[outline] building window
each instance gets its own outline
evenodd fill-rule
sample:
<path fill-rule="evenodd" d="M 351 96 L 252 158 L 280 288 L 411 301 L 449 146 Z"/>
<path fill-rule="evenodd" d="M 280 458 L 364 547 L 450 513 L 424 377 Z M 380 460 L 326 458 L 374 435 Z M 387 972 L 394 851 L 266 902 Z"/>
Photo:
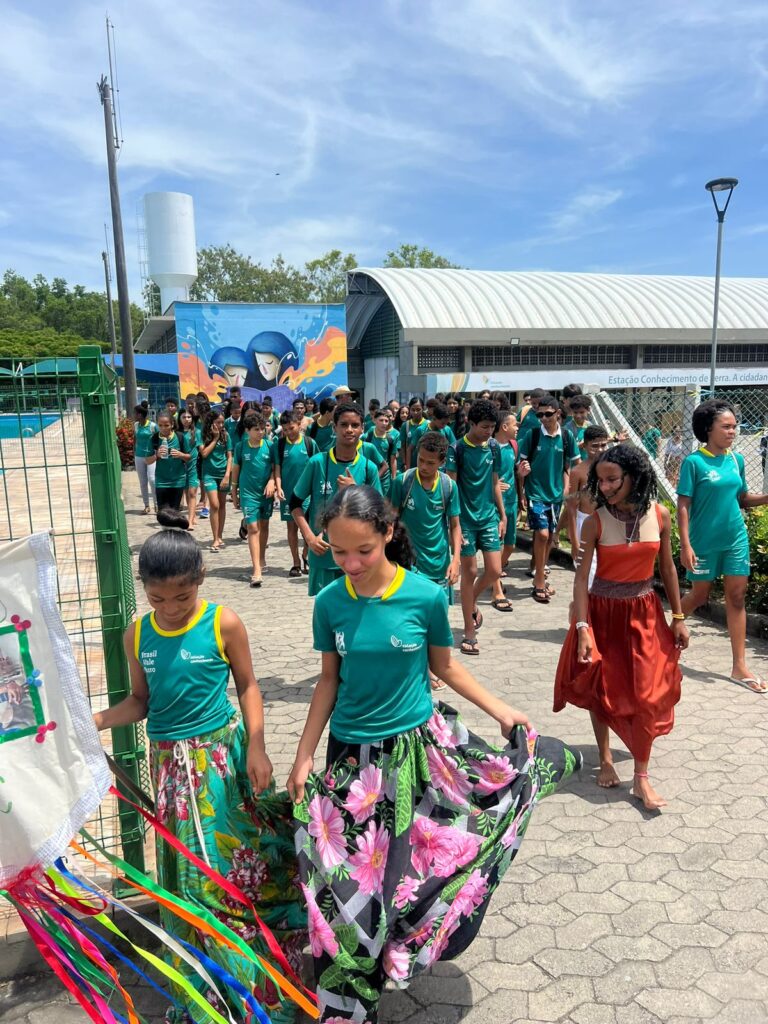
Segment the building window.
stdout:
<path fill-rule="evenodd" d="M 645 346 L 643 352 L 643 365 L 648 366 L 706 366 L 710 364 L 711 349 L 709 344 L 697 344 L 693 345 L 671 345 Z M 718 363 L 722 366 L 753 365 L 760 366 L 768 364 L 768 344 L 724 344 L 718 345 L 717 353 Z"/>
<path fill-rule="evenodd" d="M 420 347 L 418 349 L 418 372 L 455 372 L 463 370 L 463 349 L 459 347 L 438 346 L 434 347 Z"/>
<path fill-rule="evenodd" d="M 472 369 L 534 367 L 575 367 L 579 366 L 596 367 L 610 366 L 615 367 L 630 367 L 630 346 L 612 345 L 593 345 L 543 346 L 473 346 L 472 351 Z"/>

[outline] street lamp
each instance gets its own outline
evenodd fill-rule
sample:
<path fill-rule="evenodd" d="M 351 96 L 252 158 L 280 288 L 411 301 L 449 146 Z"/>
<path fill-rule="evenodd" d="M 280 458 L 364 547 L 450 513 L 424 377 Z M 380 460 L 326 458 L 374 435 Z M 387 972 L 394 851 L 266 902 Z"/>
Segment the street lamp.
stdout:
<path fill-rule="evenodd" d="M 705 186 L 706 190 L 710 192 L 717 215 L 718 223 L 716 266 L 711 351 L 710 374 L 710 397 L 714 396 L 715 390 L 715 376 L 717 356 L 717 340 L 721 262 L 723 226 L 726 212 L 734 189 L 738 184 L 738 178 L 720 178 L 709 181 Z M 724 204 L 720 207 L 718 200 L 718 193 L 727 193 Z"/>

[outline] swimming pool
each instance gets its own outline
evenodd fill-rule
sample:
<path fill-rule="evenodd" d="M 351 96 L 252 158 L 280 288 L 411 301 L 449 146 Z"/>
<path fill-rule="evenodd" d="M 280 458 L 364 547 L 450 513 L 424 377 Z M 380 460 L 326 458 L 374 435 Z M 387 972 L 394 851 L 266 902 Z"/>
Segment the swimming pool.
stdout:
<path fill-rule="evenodd" d="M 47 413 L 24 413 L 22 414 L 0 414 L 0 440 L 32 437 L 61 418 L 59 414 Z"/>

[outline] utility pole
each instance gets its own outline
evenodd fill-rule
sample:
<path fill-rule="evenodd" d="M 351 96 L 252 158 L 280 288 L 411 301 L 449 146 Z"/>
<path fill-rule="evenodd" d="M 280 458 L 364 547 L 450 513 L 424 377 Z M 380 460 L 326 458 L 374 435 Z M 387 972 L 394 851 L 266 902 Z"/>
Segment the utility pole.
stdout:
<path fill-rule="evenodd" d="M 115 151 L 116 147 L 112 101 L 112 91 L 106 76 L 102 76 L 98 84 L 98 88 L 104 113 L 113 233 L 116 281 L 117 285 L 126 409 L 130 412 L 137 403 L 137 390 L 133 348 L 132 330 L 120 202 Z"/>
<path fill-rule="evenodd" d="M 107 303 L 107 320 L 111 351 L 111 357 L 110 362 L 112 371 L 115 375 L 116 407 L 116 414 L 119 419 L 120 401 L 120 378 L 115 369 L 115 360 L 117 352 L 115 326 L 111 290 L 111 273 L 109 263 L 109 255 L 107 251 L 102 251 L 102 258 L 104 266 Z M 131 407 L 126 408 L 126 415 L 130 415 Z"/>

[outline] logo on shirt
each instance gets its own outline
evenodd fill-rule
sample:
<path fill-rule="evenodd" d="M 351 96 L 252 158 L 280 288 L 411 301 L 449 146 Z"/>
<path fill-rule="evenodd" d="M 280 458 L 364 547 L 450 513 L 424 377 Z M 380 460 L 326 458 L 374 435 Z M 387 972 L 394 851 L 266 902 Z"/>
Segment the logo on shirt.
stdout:
<path fill-rule="evenodd" d="M 204 655 L 196 654 L 184 648 L 180 648 L 179 654 L 182 660 L 186 662 L 190 662 L 192 664 L 200 664 L 209 663 L 214 660 Z"/>
<path fill-rule="evenodd" d="M 322 481 L 320 487 L 320 493 L 324 495 L 331 494 L 333 493 L 333 489 L 331 481 Z"/>
<path fill-rule="evenodd" d="M 707 479 L 710 481 L 716 481 L 720 479 L 720 475 L 717 469 L 712 469 L 707 472 Z"/>
<path fill-rule="evenodd" d="M 335 643 L 337 652 L 341 658 L 342 657 L 346 656 L 347 652 L 345 642 L 345 635 L 343 631 L 335 631 Z"/>
<path fill-rule="evenodd" d="M 416 506 L 413 497 L 409 495 L 405 503 L 405 508 L 411 510 L 415 510 Z"/>
<path fill-rule="evenodd" d="M 412 653 L 422 648 L 424 642 L 409 643 L 402 640 L 394 635 L 391 635 L 390 639 L 391 645 L 395 648 L 400 649 L 405 653 Z"/>

